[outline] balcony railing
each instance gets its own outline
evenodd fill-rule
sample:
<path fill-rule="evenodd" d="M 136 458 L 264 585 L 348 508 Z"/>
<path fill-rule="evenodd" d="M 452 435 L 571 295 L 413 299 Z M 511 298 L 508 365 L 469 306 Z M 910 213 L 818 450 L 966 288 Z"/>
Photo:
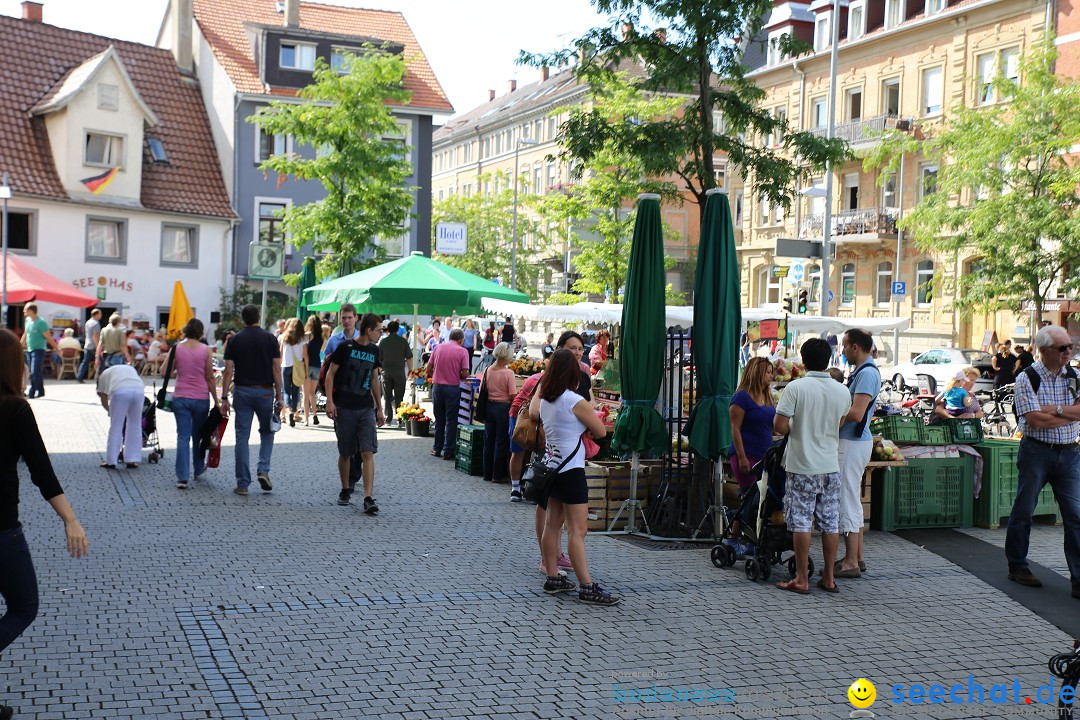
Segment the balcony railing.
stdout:
<path fill-rule="evenodd" d="M 900 118 L 894 115 L 884 114 L 878 116 L 845 123 L 837 124 L 835 128 L 834 137 L 843 139 L 851 146 L 855 147 L 880 142 L 879 134 L 886 130 L 895 129 Z M 824 137 L 827 133 L 827 128 L 816 128 L 809 131 L 819 137 Z"/>
<path fill-rule="evenodd" d="M 676 244 L 672 243 L 664 243 L 664 256 L 678 260 L 684 260 L 689 259 L 690 249 L 687 243 L 680 243 Z"/>
<path fill-rule="evenodd" d="M 832 214 L 831 235 L 838 242 L 843 242 L 846 237 L 850 241 L 875 239 L 879 236 L 896 235 L 896 221 L 900 212 L 895 208 L 862 208 L 842 211 Z M 800 230 L 800 238 L 819 238 L 823 237 L 824 213 L 816 213 L 803 218 Z"/>

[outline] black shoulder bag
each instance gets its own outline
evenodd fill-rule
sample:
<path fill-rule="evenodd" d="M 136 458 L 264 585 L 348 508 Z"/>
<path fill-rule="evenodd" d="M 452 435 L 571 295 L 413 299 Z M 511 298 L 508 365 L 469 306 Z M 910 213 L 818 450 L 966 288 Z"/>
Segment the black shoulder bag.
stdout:
<path fill-rule="evenodd" d="M 489 400 L 489 393 L 486 381 L 487 370 L 485 370 L 482 376 L 481 383 L 475 405 L 474 410 L 474 416 L 477 422 L 484 422 L 486 417 L 486 412 Z"/>
<path fill-rule="evenodd" d="M 172 373 L 176 354 L 179 343 L 176 344 L 170 350 L 163 377 L 163 387 L 157 393 L 157 407 L 163 411 L 168 412 L 172 412 L 172 396 L 167 390 Z"/>
<path fill-rule="evenodd" d="M 582 438 L 580 438 L 573 452 L 569 454 L 557 468 L 553 469 L 547 466 L 543 461 L 543 455 L 538 445 L 536 455 L 533 460 L 523 474 L 521 487 L 523 496 L 528 502 L 538 503 L 540 499 L 547 497 L 552 483 L 557 475 L 561 472 L 567 463 L 576 455 L 582 444 Z M 537 423 L 537 436 L 539 436 L 540 423 Z"/>

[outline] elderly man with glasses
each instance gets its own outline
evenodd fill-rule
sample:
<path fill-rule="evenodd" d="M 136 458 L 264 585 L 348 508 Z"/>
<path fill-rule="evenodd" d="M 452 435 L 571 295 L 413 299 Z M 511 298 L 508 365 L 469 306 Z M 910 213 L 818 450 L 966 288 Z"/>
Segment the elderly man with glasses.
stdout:
<path fill-rule="evenodd" d="M 1071 596 L 1080 600 L 1080 451 L 1076 442 L 1080 429 L 1080 380 L 1071 365 L 1073 344 L 1065 328 L 1049 324 L 1038 331 L 1035 341 L 1041 360 L 1019 374 L 1015 384 L 1015 408 L 1023 435 L 1018 454 L 1018 483 L 1017 496 L 1009 519 L 1005 547 L 1009 578 L 1025 586 L 1038 587 L 1043 584 L 1029 569 L 1027 559 L 1032 518 L 1041 490 L 1049 482 L 1057 499 L 1064 525 L 1064 546 L 1072 587 Z"/>

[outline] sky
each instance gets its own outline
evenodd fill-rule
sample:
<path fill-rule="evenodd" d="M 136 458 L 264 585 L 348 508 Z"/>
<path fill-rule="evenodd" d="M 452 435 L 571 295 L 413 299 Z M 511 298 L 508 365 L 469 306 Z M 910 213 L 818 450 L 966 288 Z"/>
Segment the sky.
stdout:
<path fill-rule="evenodd" d="M 510 79 L 517 79 L 521 85 L 538 78 L 538 69 L 516 65 L 519 51 L 546 52 L 569 46 L 570 42 L 590 28 L 607 24 L 606 18 L 596 13 L 588 0 L 550 0 L 544 4 L 525 3 L 520 0 L 322 0 L 325 4 L 401 11 L 405 17 L 456 111 L 465 112 L 488 100 L 488 89 L 494 89 L 498 95 L 506 94 Z M 154 44 L 168 0 L 44 0 L 43 17 L 45 23 L 125 40 Z M 0 0 L 0 14 L 21 17 L 20 0 Z"/>

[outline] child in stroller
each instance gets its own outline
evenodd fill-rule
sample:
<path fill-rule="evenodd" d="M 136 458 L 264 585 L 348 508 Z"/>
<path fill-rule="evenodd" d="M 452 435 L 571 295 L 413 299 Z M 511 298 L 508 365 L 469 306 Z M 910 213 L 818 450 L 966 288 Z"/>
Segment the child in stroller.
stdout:
<path fill-rule="evenodd" d="M 782 556 L 786 552 L 793 552 L 793 539 L 785 524 L 783 514 L 786 474 L 780 464 L 786 445 L 786 438 L 774 444 L 753 470 L 759 481 L 749 486 L 740 496 L 740 507 L 736 510 L 728 510 L 727 528 L 720 544 L 712 547 L 711 560 L 716 567 L 732 567 L 738 558 L 745 558 L 745 575 L 752 580 L 769 580 L 773 565 L 786 564 L 791 577 L 795 575 L 794 554 L 785 560 Z M 814 570 L 811 562 L 810 574 Z"/>

